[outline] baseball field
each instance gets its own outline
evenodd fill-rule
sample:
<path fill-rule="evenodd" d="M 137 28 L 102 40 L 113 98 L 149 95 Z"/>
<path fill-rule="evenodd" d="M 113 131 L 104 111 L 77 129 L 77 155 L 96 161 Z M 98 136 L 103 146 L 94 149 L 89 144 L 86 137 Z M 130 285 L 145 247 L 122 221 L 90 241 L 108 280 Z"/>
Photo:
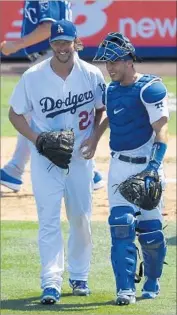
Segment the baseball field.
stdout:
<path fill-rule="evenodd" d="M 137 303 L 132 306 L 120 307 L 114 305 L 115 291 L 115 285 L 110 260 L 110 239 L 107 221 L 109 211 L 106 186 L 102 189 L 94 192 L 93 199 L 92 233 L 93 237 L 93 252 L 89 282 L 92 293 L 89 297 L 73 297 L 68 284 L 67 263 L 64 277 L 61 302 L 53 306 L 44 306 L 40 304 L 39 298 L 41 293 L 40 286 L 40 270 L 37 237 L 38 224 L 35 204 L 30 181 L 30 164 L 27 165 L 23 179 L 24 183 L 20 192 L 14 193 L 3 186 L 1 190 L 1 314 L 49 314 L 49 312 L 53 314 L 134 314 L 155 315 L 176 314 L 176 107 L 175 103 L 176 95 L 176 81 L 173 67 L 154 64 L 150 70 L 150 64 L 144 64 L 141 72 L 149 72 L 161 75 L 169 91 L 169 106 L 170 110 L 169 131 L 169 145 L 165 160 L 165 170 L 167 181 L 165 195 L 164 226 L 168 225 L 164 231 L 167 239 L 168 249 L 166 260 L 168 264 L 164 266 L 163 276 L 161 280 L 161 294 L 156 300 L 141 300 L 141 289 L 143 281 L 137 285 Z M 1 87 L 1 167 L 10 159 L 15 147 L 16 139 L 16 132 L 8 120 L 8 99 L 15 85 L 19 79 L 19 72 L 10 70 L 2 72 Z M 99 144 L 96 154 L 96 160 L 97 168 L 102 172 L 106 183 L 109 161 L 108 132 L 106 132 Z M 63 204 L 62 209 L 62 221 L 63 235 L 66 246 L 68 234 L 68 225 L 65 214 L 65 209 Z"/>

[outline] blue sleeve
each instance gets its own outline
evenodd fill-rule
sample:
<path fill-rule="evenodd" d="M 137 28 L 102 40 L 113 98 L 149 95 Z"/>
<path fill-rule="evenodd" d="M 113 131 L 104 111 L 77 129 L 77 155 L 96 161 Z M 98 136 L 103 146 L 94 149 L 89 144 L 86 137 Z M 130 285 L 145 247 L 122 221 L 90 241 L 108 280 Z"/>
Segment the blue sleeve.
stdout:
<path fill-rule="evenodd" d="M 39 0 L 38 3 L 38 22 L 40 23 L 44 21 L 53 21 L 60 20 L 60 5 L 61 1 L 54 1 L 44 0 L 46 1 Z"/>
<path fill-rule="evenodd" d="M 48 0 L 28 1 L 26 0 L 24 3 L 23 21 L 22 26 L 22 30 L 21 35 L 22 37 L 31 33 L 37 28 L 40 23 L 47 21 L 51 21 L 51 22 L 62 19 L 70 19 L 71 15 L 71 5 L 70 1 L 64 1 L 60 0 L 58 1 Z M 24 49 L 25 54 L 27 55 L 47 50 L 50 46 L 49 44 L 49 40 L 48 39 L 44 41 L 31 46 Z"/>
<path fill-rule="evenodd" d="M 66 1 L 60 1 L 62 0 L 57 1 L 43 0 L 39 0 L 38 11 L 38 17 L 39 23 L 43 22 L 44 21 L 54 21 L 64 19 L 68 19 L 68 12 L 70 9 L 70 2 Z"/>

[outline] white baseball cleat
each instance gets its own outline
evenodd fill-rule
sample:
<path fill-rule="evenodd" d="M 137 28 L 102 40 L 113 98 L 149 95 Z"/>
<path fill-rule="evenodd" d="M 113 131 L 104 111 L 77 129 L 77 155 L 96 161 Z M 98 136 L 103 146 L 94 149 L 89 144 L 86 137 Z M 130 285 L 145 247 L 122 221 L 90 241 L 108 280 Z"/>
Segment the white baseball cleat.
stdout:
<path fill-rule="evenodd" d="M 93 180 L 94 184 L 93 185 L 93 189 L 96 190 L 103 188 L 105 185 L 105 183 L 101 175 L 98 171 L 94 171 L 94 175 Z"/>
<path fill-rule="evenodd" d="M 73 290 L 73 295 L 78 296 L 87 296 L 91 294 L 89 293 L 91 293 L 89 288 L 88 285 L 87 281 L 79 280 L 73 280 L 69 279 L 69 284 L 70 286 Z"/>
<path fill-rule="evenodd" d="M 135 304 L 136 302 L 136 296 L 134 291 L 130 290 L 120 290 L 117 295 L 117 297 L 115 303 L 117 305 L 124 305 Z"/>

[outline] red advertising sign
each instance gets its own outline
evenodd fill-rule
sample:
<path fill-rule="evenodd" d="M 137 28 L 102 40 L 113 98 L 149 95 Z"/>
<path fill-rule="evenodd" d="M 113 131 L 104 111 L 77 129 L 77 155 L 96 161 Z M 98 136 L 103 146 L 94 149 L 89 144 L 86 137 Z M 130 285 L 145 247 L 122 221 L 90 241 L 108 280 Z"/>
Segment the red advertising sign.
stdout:
<path fill-rule="evenodd" d="M 176 46 L 176 3 L 173 1 L 156 1 L 152 2 L 146 1 L 115 1 L 105 0 L 103 1 L 92 1 L 92 4 L 85 4 L 80 8 L 79 3 L 74 7 L 75 23 L 78 24 L 78 28 L 80 35 L 84 39 L 84 43 L 89 46 L 96 46 L 108 32 L 115 31 L 119 31 L 128 36 L 133 43 L 137 46 Z"/>
<path fill-rule="evenodd" d="M 21 0 L 19 1 L 0 1 L 1 22 L 0 35 L 0 40 L 13 40 L 20 37 L 21 33 L 22 20 L 23 14 L 23 2 L 25 2 Z"/>
<path fill-rule="evenodd" d="M 79 35 L 86 46 L 97 46 L 107 33 L 113 31 L 119 31 L 128 36 L 135 46 L 151 46 L 155 47 L 162 46 L 166 47 L 171 46 L 176 46 L 176 5 L 175 1 L 119 1 L 108 0 L 100 1 L 73 0 L 73 20 L 77 26 Z M 22 21 L 23 1 L 0 1 L 1 18 L 2 18 L 0 33 L 1 40 L 12 40 L 20 37 Z"/>

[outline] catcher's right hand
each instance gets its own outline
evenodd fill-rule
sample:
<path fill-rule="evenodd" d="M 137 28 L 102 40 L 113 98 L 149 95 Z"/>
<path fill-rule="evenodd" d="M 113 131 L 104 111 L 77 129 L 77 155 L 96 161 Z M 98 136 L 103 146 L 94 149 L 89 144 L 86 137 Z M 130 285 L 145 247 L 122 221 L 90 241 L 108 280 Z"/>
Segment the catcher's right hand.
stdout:
<path fill-rule="evenodd" d="M 137 205 L 140 208 L 147 210 L 151 210 L 155 208 L 159 203 L 161 198 L 162 191 L 162 187 L 161 182 L 160 182 L 158 173 L 154 170 L 145 170 L 140 173 L 136 175 L 131 176 L 126 180 L 119 185 L 118 188 L 120 192 L 125 199 L 133 204 Z"/>
<path fill-rule="evenodd" d="M 72 130 L 67 130 L 65 131 L 64 131 L 42 132 L 38 137 L 36 141 L 36 147 L 39 153 L 46 157 L 47 158 L 53 163 L 59 167 L 64 169 L 68 169 L 69 164 L 71 160 L 74 144 L 74 134 Z"/>

